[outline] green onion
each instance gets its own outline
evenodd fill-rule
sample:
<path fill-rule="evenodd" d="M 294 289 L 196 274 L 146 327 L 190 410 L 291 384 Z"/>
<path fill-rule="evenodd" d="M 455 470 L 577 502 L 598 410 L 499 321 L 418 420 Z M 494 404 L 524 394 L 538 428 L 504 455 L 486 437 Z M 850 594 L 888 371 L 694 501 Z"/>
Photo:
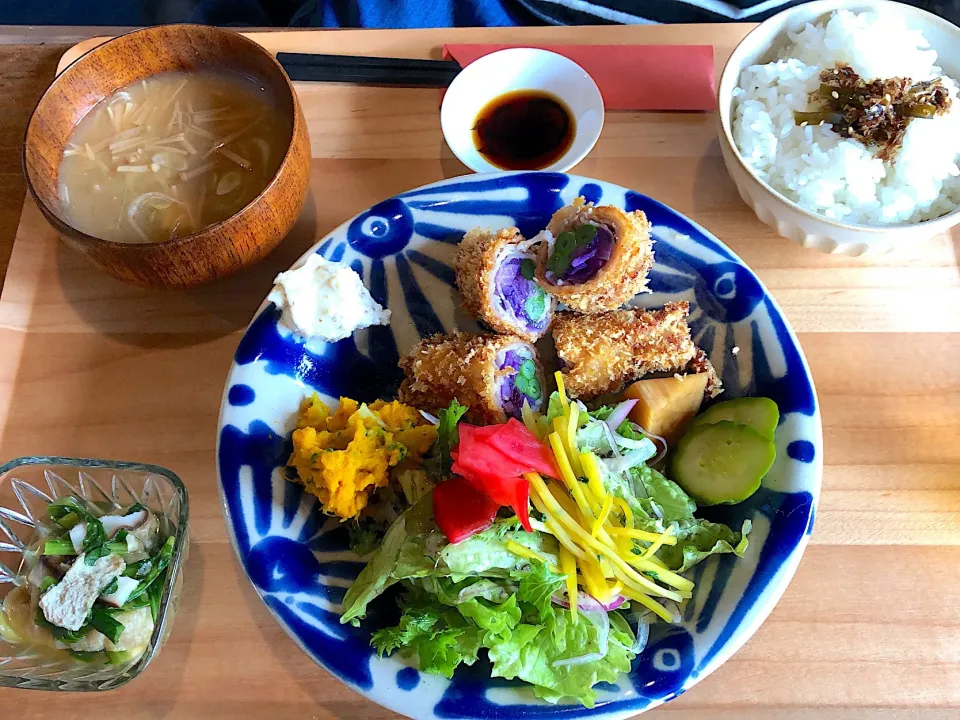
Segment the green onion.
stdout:
<path fill-rule="evenodd" d="M 71 514 L 75 514 L 80 518 L 85 518 L 89 516 L 89 513 L 85 507 L 73 497 L 67 496 L 58 499 L 48 505 L 47 510 L 47 514 L 50 519 L 59 524 L 62 519 Z"/>
<path fill-rule="evenodd" d="M 587 224 L 577 227 L 575 231 L 576 247 L 582 247 L 589 244 L 593 240 L 597 233 L 597 229 L 595 225 Z"/>
<path fill-rule="evenodd" d="M 94 628 L 108 638 L 112 643 L 116 643 L 119 639 L 125 628 L 123 624 L 113 618 L 110 613 L 94 608 L 91 618 L 91 623 Z"/>
<path fill-rule="evenodd" d="M 44 545 L 43 554 L 48 556 L 77 555 L 72 542 L 69 538 L 64 537 L 46 541 Z"/>
<path fill-rule="evenodd" d="M 520 271 L 521 276 L 528 280 L 534 280 L 535 268 L 535 263 L 530 258 L 526 258 L 521 262 Z"/>
<path fill-rule="evenodd" d="M 157 555 L 153 558 L 154 562 L 153 566 L 148 574 L 143 578 L 138 586 L 133 592 L 128 599 L 128 603 L 140 597 L 147 591 L 150 586 L 168 566 L 173 553 L 174 537 L 170 536 L 166 541 Z"/>
<path fill-rule="evenodd" d="M 93 662 L 102 656 L 100 651 L 82 651 L 66 650 L 70 655 L 79 661 L 87 663 Z"/>
<path fill-rule="evenodd" d="M 101 595 L 110 595 L 118 591 L 119 586 L 119 582 L 118 578 L 113 578 L 113 580 L 101 591 Z"/>
<path fill-rule="evenodd" d="M 133 651 L 105 651 L 108 662 L 113 665 L 122 665 L 132 660 L 136 657 Z"/>
<path fill-rule="evenodd" d="M 554 249 L 554 254 L 570 254 L 576 247 L 577 243 L 577 239 L 574 232 L 567 231 L 562 233 L 557 237 Z"/>
<path fill-rule="evenodd" d="M 80 516 L 74 512 L 68 512 L 67 514 L 54 521 L 61 527 L 66 530 L 70 530 L 80 522 Z"/>
<path fill-rule="evenodd" d="M 112 554 L 124 555 L 128 551 L 126 542 L 111 542 L 97 546 L 89 551 L 84 551 L 87 566 L 92 566 L 99 558 Z M 53 556 L 74 556 L 78 554 L 69 538 L 60 538 L 46 541 L 42 555 Z"/>

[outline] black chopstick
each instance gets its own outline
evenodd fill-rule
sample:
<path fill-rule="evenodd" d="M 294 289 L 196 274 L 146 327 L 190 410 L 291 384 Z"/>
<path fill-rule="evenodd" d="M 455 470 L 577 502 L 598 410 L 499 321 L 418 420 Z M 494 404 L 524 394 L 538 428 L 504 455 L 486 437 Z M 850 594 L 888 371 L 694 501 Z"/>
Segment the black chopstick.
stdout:
<path fill-rule="evenodd" d="M 372 85 L 386 85 L 416 87 L 446 87 L 461 70 L 459 64 L 451 60 L 437 60 L 297 53 L 277 53 L 278 60 L 293 81 L 333 82 Z"/>

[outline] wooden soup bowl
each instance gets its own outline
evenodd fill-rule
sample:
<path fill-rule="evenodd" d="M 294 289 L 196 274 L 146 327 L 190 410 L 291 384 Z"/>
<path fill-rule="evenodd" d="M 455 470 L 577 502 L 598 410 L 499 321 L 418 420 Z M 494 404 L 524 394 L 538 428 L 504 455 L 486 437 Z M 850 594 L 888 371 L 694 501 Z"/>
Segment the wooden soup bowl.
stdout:
<path fill-rule="evenodd" d="M 235 32 L 207 26 L 179 24 L 146 28 L 112 39 L 79 58 L 54 81 L 40 100 L 29 121 L 25 137 L 23 160 L 27 186 L 41 211 L 67 244 L 84 254 L 105 271 L 123 281 L 150 287 L 185 288 L 223 278 L 263 258 L 282 241 L 295 223 L 303 207 L 309 189 L 310 145 L 305 119 L 292 84 L 275 58 L 265 48 Z M 191 235 L 157 243 L 119 243 L 95 238 L 69 225 L 58 193 L 58 172 L 64 149 L 77 123 L 95 105 L 116 90 L 158 73 L 170 71 L 195 71 L 199 69 L 225 70 L 241 73 L 258 81 L 288 120 L 292 129 L 289 147 L 273 179 L 258 196 L 231 217 Z"/>

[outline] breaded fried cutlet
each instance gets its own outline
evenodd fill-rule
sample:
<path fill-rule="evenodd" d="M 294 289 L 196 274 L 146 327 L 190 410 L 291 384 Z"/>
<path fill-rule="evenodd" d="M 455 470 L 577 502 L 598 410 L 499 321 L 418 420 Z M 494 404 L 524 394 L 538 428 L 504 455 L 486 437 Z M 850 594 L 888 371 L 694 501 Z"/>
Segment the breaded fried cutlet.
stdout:
<path fill-rule="evenodd" d="M 711 399 L 723 392 L 722 382 L 715 368 L 709 359 L 707 355 L 701 348 L 697 347 L 695 355 L 685 367 L 678 373 L 682 375 L 690 375 L 703 373 L 707 374 L 707 380 L 704 395 L 704 399 Z"/>
<path fill-rule="evenodd" d="M 446 407 L 455 399 L 469 408 L 465 417 L 470 422 L 478 424 L 504 423 L 510 415 L 519 417 L 525 399 L 535 411 L 542 405 L 543 372 L 535 347 L 517 336 L 507 335 L 457 333 L 452 335 L 436 335 L 422 340 L 398 364 L 407 377 L 400 385 L 398 396 L 401 402 L 423 410 L 436 411 Z M 522 381 L 516 376 L 526 374 Z"/>
<path fill-rule="evenodd" d="M 546 333 L 552 319 L 555 303 L 554 299 L 540 288 L 535 281 L 522 277 L 521 268 L 522 261 L 536 262 L 536 243 L 523 237 L 517 228 L 511 227 L 494 232 L 481 227 L 468 231 L 459 245 L 455 261 L 456 284 L 461 294 L 463 308 L 497 333 L 512 334 L 533 343 Z"/>
<path fill-rule="evenodd" d="M 618 308 L 639 293 L 648 292 L 648 273 L 653 264 L 653 240 L 650 234 L 650 224 L 642 211 L 628 212 L 612 205 L 594 206 L 578 196 L 570 206 L 563 207 L 554 214 L 546 229 L 555 241 L 562 233 L 575 230 L 582 225 L 594 225 L 597 229 L 597 236 L 604 234 L 613 241 L 609 257 L 592 276 L 585 279 L 574 263 L 558 276 L 549 270 L 549 257 L 555 248 L 550 241 L 541 243 L 537 265 L 537 278 L 545 290 L 571 309 L 581 313 L 594 314 Z"/>
<path fill-rule="evenodd" d="M 565 311 L 555 314 L 552 332 L 566 390 L 571 396 L 588 399 L 619 390 L 626 384 L 651 373 L 664 372 L 680 372 L 697 356 L 697 349 L 692 340 L 686 318 L 690 306 L 686 301 L 667 304 L 660 310 L 624 309 L 589 315 L 581 315 Z"/>

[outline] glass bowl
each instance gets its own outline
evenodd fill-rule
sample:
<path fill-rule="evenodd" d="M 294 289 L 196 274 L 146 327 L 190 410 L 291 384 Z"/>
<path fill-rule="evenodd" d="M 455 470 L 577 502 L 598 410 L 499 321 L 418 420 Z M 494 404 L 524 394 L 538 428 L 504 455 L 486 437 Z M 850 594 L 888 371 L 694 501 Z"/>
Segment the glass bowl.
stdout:
<path fill-rule="evenodd" d="M 157 654 L 168 637 L 179 602 L 183 568 L 188 546 L 188 497 L 182 481 L 171 471 L 155 465 L 103 460 L 56 457 L 26 457 L 14 460 L 0 467 L 0 603 L 14 589 L 25 582 L 20 573 L 24 561 L 23 554 L 35 531 L 35 519 L 45 516 L 47 505 L 56 498 L 73 495 L 101 505 L 112 504 L 116 510 L 139 502 L 167 522 L 175 537 L 173 553 L 152 635 L 145 651 L 137 658 L 121 665 L 84 664 L 73 659 L 55 659 L 27 646 L 9 642 L 0 630 L 0 687 L 61 691 L 100 691 L 120 687 L 139 675 Z"/>

